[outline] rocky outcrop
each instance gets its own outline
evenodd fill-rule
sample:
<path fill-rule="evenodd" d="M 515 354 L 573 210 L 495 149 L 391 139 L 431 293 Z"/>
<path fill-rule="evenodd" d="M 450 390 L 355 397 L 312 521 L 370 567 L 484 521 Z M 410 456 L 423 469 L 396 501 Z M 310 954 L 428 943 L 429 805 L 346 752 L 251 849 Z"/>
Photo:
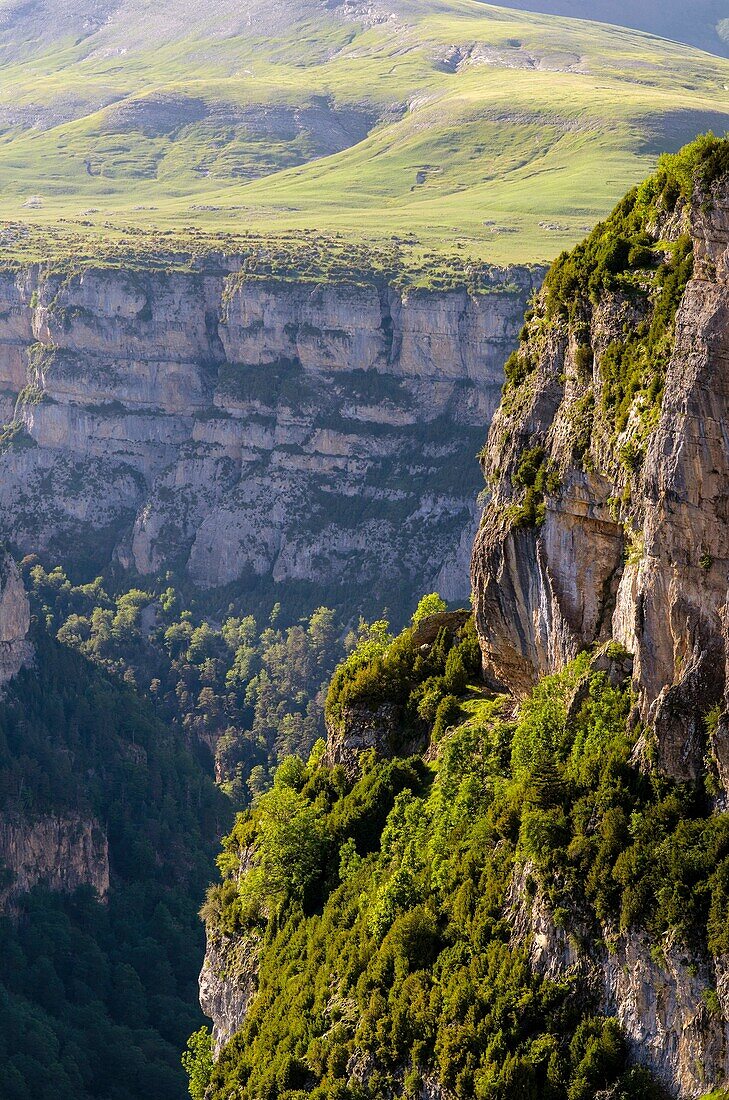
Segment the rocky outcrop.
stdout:
<path fill-rule="evenodd" d="M 729 259 L 729 180 L 722 176 L 707 191 L 697 186 L 692 204 L 677 204 L 672 214 L 645 226 L 645 234 L 680 251 L 683 233 L 693 241 L 694 273 L 681 293 L 664 374 L 659 365 L 663 347 L 649 344 L 649 333 L 655 329 L 662 276 L 638 294 L 608 283 L 568 317 L 551 308 L 544 293 L 520 353 L 528 376 L 510 388 L 492 426 L 483 464 L 491 494 L 475 544 L 472 565 L 477 617 L 487 674 L 520 696 L 543 674 L 560 668 L 584 647 L 614 639 L 634 656 L 634 677 L 642 717 L 656 734 L 656 765 L 676 777 L 689 778 L 700 774 L 706 749 L 705 718 L 722 699 L 725 682 L 725 647 L 722 614 L 726 603 L 729 562 Z M 611 372 L 615 362 L 636 390 L 631 404 Z M 632 333 L 644 334 L 642 346 L 629 342 Z M 539 484 L 528 468 L 540 465 Z M 623 401 L 621 418 L 614 412 L 618 401 Z"/>
<path fill-rule="evenodd" d="M 633 1060 L 647 1067 L 672 1095 L 694 1098 L 729 1081 L 729 1015 L 726 1000 L 728 966 L 725 959 L 699 960 L 688 954 L 687 949 L 668 934 L 659 944 L 652 944 L 642 932 L 634 931 L 610 937 L 610 949 L 595 946 L 595 940 L 586 930 L 582 936 L 557 925 L 552 912 L 528 865 L 522 865 L 514 874 L 508 900 L 508 912 L 514 943 L 527 947 L 534 970 L 555 982 L 574 977 L 603 1012 L 618 1019 L 628 1040 Z"/>
<path fill-rule="evenodd" d="M 2 417 L 8 424 L 0 442 L 0 531 L 19 551 L 69 556 L 94 569 L 113 559 L 143 575 L 174 565 L 204 589 L 242 580 L 296 581 L 349 593 L 356 560 L 357 586 L 381 605 L 400 585 L 405 601 L 437 579 L 453 598 L 465 595 L 453 555 L 461 532 L 473 530 L 476 484 L 473 455 L 499 399 L 504 358 L 513 345 L 527 300 L 542 273 L 526 269 L 493 270 L 489 293 L 399 291 L 383 282 L 348 285 L 247 278 L 222 261 L 203 270 L 186 272 L 91 270 L 72 275 L 33 268 L 0 272 L 0 381 Z"/>
<path fill-rule="evenodd" d="M 533 313 L 528 316 L 521 348 L 506 368 L 509 379 L 482 461 L 490 492 L 471 558 L 476 620 L 488 679 L 521 699 L 542 675 L 558 671 L 586 647 L 594 650 L 590 671 L 601 671 L 616 685 L 631 677 L 636 701 L 631 724 L 640 734 L 633 762 L 683 781 L 706 781 L 717 809 L 726 809 L 729 786 L 729 724 L 727 720 L 729 525 L 729 176 L 714 169 L 727 157 L 721 145 L 710 173 L 698 159 L 692 190 L 671 179 L 669 168 L 623 202 L 610 221 L 550 273 Z M 578 978 L 576 987 L 602 1012 L 617 1017 L 628 1039 L 633 1059 L 647 1066 L 673 1096 L 694 1099 L 729 1083 L 729 982 L 726 958 L 712 957 L 698 939 L 693 949 L 669 932 L 653 943 L 644 930 L 600 927 L 590 913 L 552 911 L 536 875 L 524 865 L 513 876 L 506 909 L 515 943 L 527 948 L 534 969 L 550 979 Z M 586 680 L 568 703 L 568 718 L 578 715 L 585 698 Z"/>
<path fill-rule="evenodd" d="M 419 621 L 413 630 L 411 641 L 416 648 L 432 645 L 440 633 L 444 632 L 451 641 L 455 639 L 459 631 L 468 623 L 472 616 L 471 610 L 466 609 L 451 610 L 426 616 Z"/>
<path fill-rule="evenodd" d="M 358 775 L 360 768 L 360 756 L 369 750 L 374 750 L 380 756 L 392 756 L 397 743 L 401 719 L 400 708 L 389 702 L 377 707 L 354 706 L 344 707 L 336 722 L 328 716 L 325 763 L 330 767 L 341 766 L 348 778 L 353 779 Z"/>
<path fill-rule="evenodd" d="M 361 772 L 361 756 L 371 750 L 379 757 L 408 756 L 424 749 L 424 737 L 403 734 L 405 722 L 405 709 L 403 705 L 390 701 L 374 703 L 365 700 L 327 708 L 326 717 L 326 750 L 324 761 L 328 767 L 341 766 L 349 780 L 354 780 Z M 473 615 L 469 609 L 460 609 L 424 616 L 411 631 L 410 640 L 415 649 L 427 652 L 440 634 L 444 633 L 451 645 Z"/>
<path fill-rule="evenodd" d="M 30 819 L 16 815 L 2 814 L 0 818 L 0 909 L 40 884 L 53 891 L 72 892 L 82 886 L 91 886 L 103 900 L 109 891 L 109 858 L 107 837 L 98 822 L 71 815 L 54 816 L 46 815 Z"/>
<path fill-rule="evenodd" d="M 208 928 L 206 952 L 199 978 L 200 1002 L 202 1010 L 213 1022 L 214 1053 L 217 1058 L 221 1049 L 242 1025 L 249 1006 L 258 989 L 258 942 L 255 936 L 227 936 Z"/>
<path fill-rule="evenodd" d="M 27 637 L 30 626 L 30 605 L 17 565 L 9 554 L 0 551 L 0 686 L 12 679 L 20 670 L 32 660 L 33 652 L 32 646 Z"/>

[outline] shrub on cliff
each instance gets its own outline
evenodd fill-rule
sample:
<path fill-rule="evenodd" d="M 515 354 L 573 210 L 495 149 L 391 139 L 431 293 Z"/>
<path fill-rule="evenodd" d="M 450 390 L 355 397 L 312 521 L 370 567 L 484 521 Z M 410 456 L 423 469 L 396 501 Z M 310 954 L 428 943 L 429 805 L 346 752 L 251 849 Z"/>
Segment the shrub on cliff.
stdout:
<path fill-rule="evenodd" d="M 585 653 L 562 672 L 541 682 L 511 722 L 500 715 L 498 699 L 464 722 L 456 714 L 433 764 L 364 758 L 362 778 L 350 789 L 337 773 L 319 765 L 309 770 L 300 794 L 315 806 L 328 840 L 316 891 L 302 909 L 293 891 L 268 929 L 261 957 L 260 989 L 240 1032 L 225 1048 L 211 1075 L 211 1099 L 219 1100 L 235 1086 L 242 1100 L 307 1096 L 345 1100 L 389 1100 L 394 1095 L 416 1095 L 424 1078 L 436 1079 L 459 1100 L 510 1100 L 515 1095 L 562 1100 L 587 1100 L 604 1090 L 627 1100 L 656 1100 L 662 1094 L 645 1071 L 626 1068 L 626 1046 L 615 1021 L 596 1014 L 595 1005 L 568 980 L 552 982 L 531 971 L 525 950 L 514 939 L 508 912 L 539 890 L 557 918 L 595 939 L 638 924 L 656 939 L 671 928 L 691 950 L 724 950 L 729 913 L 729 815 L 710 816 L 702 791 L 640 773 L 631 760 L 637 734 L 628 730 L 631 694 L 592 669 L 590 655 Z M 520 901 L 510 894 L 511 871 L 525 860 L 531 861 L 531 893 Z M 297 1089 L 282 1086 L 290 1057 L 297 1065 Z"/>
<path fill-rule="evenodd" d="M 368 630 L 350 655 L 336 670 L 328 691 L 325 712 L 330 725 L 336 726 L 342 721 L 348 708 L 374 709 L 384 705 L 396 708 L 402 729 L 402 741 L 424 733 L 435 721 L 438 710 L 446 696 L 463 694 L 469 680 L 479 679 L 480 671 L 480 655 L 473 619 L 453 633 L 443 626 L 432 643 L 417 648 L 413 640 L 417 622 L 393 640 L 382 627 L 387 624 L 375 624 L 377 641 L 373 643 Z M 432 610 L 443 602 L 437 597 L 424 597 L 413 618 L 419 622 L 440 612 Z"/>
<path fill-rule="evenodd" d="M 692 944 L 698 931 L 721 927 L 729 855 L 721 821 L 701 815 L 700 803 L 670 782 L 645 779 L 629 762 L 634 738 L 626 729 L 631 696 L 591 670 L 587 653 L 560 674 L 541 683 L 512 724 L 494 712 L 480 722 L 459 723 L 446 734 L 429 783 L 415 762 L 364 760 L 362 778 L 350 791 L 327 769 L 314 769 L 300 792 L 317 803 L 329 846 L 318 878 L 320 894 L 301 911 L 293 896 L 270 928 L 262 957 L 261 988 L 241 1031 L 225 1049 L 211 1077 L 211 1097 L 224 1097 L 234 1080 L 243 1098 L 290 1095 L 274 1084 L 284 1057 L 295 1057 L 307 1096 L 352 1099 L 398 1096 L 405 1080 L 434 1076 L 458 1098 L 510 1098 L 516 1088 L 558 1100 L 590 1097 L 612 1086 L 616 1096 L 655 1098 L 660 1093 L 642 1071 L 626 1070 L 626 1052 L 616 1023 L 599 1017 L 570 987 L 534 976 L 521 949 L 512 944 L 506 914 L 510 875 L 518 860 L 529 859 L 553 908 L 569 923 L 571 913 L 609 928 L 638 921 L 655 935 L 672 926 Z M 353 1065 L 364 1070 L 353 1080 Z"/>

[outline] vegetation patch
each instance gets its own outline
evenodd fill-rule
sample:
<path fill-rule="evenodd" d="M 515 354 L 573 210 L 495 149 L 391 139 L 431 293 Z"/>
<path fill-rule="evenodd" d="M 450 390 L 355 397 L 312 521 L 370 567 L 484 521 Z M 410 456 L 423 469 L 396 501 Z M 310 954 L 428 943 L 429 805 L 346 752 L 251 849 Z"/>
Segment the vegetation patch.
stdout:
<path fill-rule="evenodd" d="M 273 790 L 240 818 L 219 859 L 223 879 L 208 917 L 239 933 L 262 932 L 259 991 L 241 1028 L 211 1069 L 203 1056 L 195 1065 L 210 1097 L 256 1098 L 367 1100 L 416 1097 L 425 1080 L 437 1081 L 460 1100 L 540 1096 L 555 1100 L 587 1100 L 604 1090 L 627 1100 L 658 1098 L 663 1093 L 644 1070 L 627 1067 L 625 1042 L 615 1021 L 600 1015 L 588 992 L 569 978 L 550 982 L 532 971 L 509 917 L 511 874 L 526 863 L 532 868 L 532 889 L 516 904 L 529 906 L 538 888 L 556 923 L 594 946 L 621 933 L 642 928 L 657 944 L 669 929 L 693 953 L 726 951 L 729 922 L 729 814 L 712 815 L 710 799 L 701 784 L 683 784 L 639 771 L 631 761 L 637 733 L 628 729 L 632 700 L 628 685 L 613 687 L 585 653 L 560 674 L 543 679 L 512 721 L 504 717 L 497 701 L 474 707 L 468 683 L 452 690 L 462 716 L 442 737 L 435 763 L 363 756 L 361 775 L 353 784 L 321 763 L 323 746 L 307 761 L 289 760 L 280 768 Z M 377 627 L 334 679 L 331 706 L 360 700 L 371 706 L 412 692 L 411 630 L 391 640 Z M 253 871 L 239 880 L 243 852 L 253 852 Z M 426 723 L 431 732 L 436 721 L 430 708 Z M 296 823 L 281 837 L 281 822 Z"/>

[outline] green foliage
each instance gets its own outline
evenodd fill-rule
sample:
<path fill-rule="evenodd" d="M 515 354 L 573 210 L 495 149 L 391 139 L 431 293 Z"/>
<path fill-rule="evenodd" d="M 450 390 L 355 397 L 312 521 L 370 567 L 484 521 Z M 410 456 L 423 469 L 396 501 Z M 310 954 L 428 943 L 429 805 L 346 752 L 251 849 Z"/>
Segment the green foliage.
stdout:
<path fill-rule="evenodd" d="M 465 709 L 443 725 L 437 760 L 431 765 L 364 758 L 362 776 L 351 789 L 338 772 L 319 767 L 296 775 L 297 796 L 310 804 L 323 842 L 306 898 L 290 878 L 285 898 L 265 924 L 259 990 L 241 1030 L 224 1049 L 211 1077 L 210 1100 L 222 1100 L 235 1087 L 242 1099 L 311 1097 L 369 1100 L 412 1094 L 427 1073 L 461 1100 L 507 1100 L 516 1095 L 561 1100 L 588 1100 L 605 1091 L 624 1100 L 659 1100 L 663 1093 L 644 1070 L 626 1067 L 626 1044 L 615 1020 L 599 1016 L 585 991 L 538 978 L 513 940 L 505 912 L 513 867 L 530 860 L 533 892 L 539 889 L 559 922 L 594 941 L 640 924 L 656 939 L 671 928 L 692 950 L 726 951 L 729 922 L 729 814 L 711 815 L 700 790 L 639 772 L 631 761 L 636 734 L 628 729 L 631 694 L 592 669 L 590 654 L 583 654 L 560 674 L 542 680 L 511 723 L 500 717 L 497 700 L 464 721 L 468 696 L 444 696 L 438 705 Z M 243 844 L 256 846 L 268 826 L 256 809 L 240 818 L 223 875 L 238 897 L 245 894 L 245 880 L 237 887 Z M 433 691 L 432 683 L 420 695 L 421 706 Z"/>
<path fill-rule="evenodd" d="M 321 606 L 295 624 L 281 629 L 272 622 L 260 628 L 252 615 L 229 613 L 218 626 L 187 607 L 183 594 L 167 583 L 158 592 L 134 588 L 111 595 L 101 577 L 86 585 L 74 585 L 60 567 L 49 571 L 30 560 L 25 569 L 36 611 L 57 633 L 58 640 L 149 697 L 161 719 L 180 726 L 192 740 L 217 739 L 216 768 L 226 792 L 241 806 L 269 785 L 277 762 L 293 751 L 306 757 L 323 730 L 323 687 L 344 649 L 334 611 Z M 369 641 L 376 646 L 378 624 L 374 624 Z M 361 637 L 362 653 L 371 652 Z"/>
<path fill-rule="evenodd" d="M 0 1052 L 3 1098 L 25 1100 L 53 1097 L 62 1100 L 130 1100 L 153 1095 L 161 1100 L 180 1100 L 185 1083 L 178 1057 L 186 1036 L 203 1022 L 196 1004 L 196 977 L 203 948 L 196 912 L 210 873 L 217 833 L 231 819 L 227 803 L 180 736 L 157 718 L 152 704 L 78 654 L 50 639 L 40 627 L 35 629 L 36 667 L 20 674 L 0 700 L 0 810 L 22 820 L 50 815 L 95 821 L 108 835 L 111 889 L 103 904 L 88 887 L 66 896 L 37 889 L 16 901 L 17 913 L 0 920 Z"/>
<path fill-rule="evenodd" d="M 437 722 L 440 734 L 444 720 L 451 721 L 455 712 L 453 702 L 444 707 L 445 698 L 463 694 L 468 682 L 480 675 L 480 655 L 474 623 L 471 618 L 455 635 L 442 628 L 431 645 L 417 649 L 413 641 L 415 625 L 394 639 L 388 634 L 386 622 L 360 629 L 360 640 L 346 660 L 339 665 L 331 681 L 326 702 L 327 719 L 334 724 L 344 721 L 346 712 L 354 708 L 374 708 L 387 704 L 395 708 L 401 720 L 403 742 L 423 734 Z M 424 605 L 428 615 L 436 614 L 433 608 L 442 604 L 438 596 L 428 596 L 422 600 L 413 618 L 419 622 L 426 616 L 418 614 Z"/>
<path fill-rule="evenodd" d="M 640 325 L 637 330 L 623 341 L 611 344 L 600 358 L 600 374 L 602 382 L 601 408 L 608 421 L 618 434 L 625 428 L 631 410 L 639 397 L 646 427 L 654 427 L 656 412 L 662 397 L 665 375 L 673 345 L 675 316 L 687 283 L 693 271 L 693 250 L 690 236 L 680 238 L 669 261 L 661 265 L 656 275 L 654 301 L 650 319 Z"/>
<path fill-rule="evenodd" d="M 594 359 L 594 354 L 592 348 L 589 344 L 582 344 L 577 347 L 575 354 L 575 365 L 580 378 L 584 378 L 591 372 Z"/>
<path fill-rule="evenodd" d="M 321 811 L 298 791 L 284 784 L 275 784 L 273 788 L 260 797 L 256 807 L 255 871 L 246 877 L 246 895 L 252 896 L 262 905 L 272 907 L 277 899 L 288 894 L 302 898 L 307 888 L 319 872 L 325 840 Z"/>
<path fill-rule="evenodd" d="M 540 526 L 546 516 L 545 494 L 558 492 L 559 478 L 557 471 L 546 461 L 546 453 L 541 444 L 522 452 L 516 469 L 512 477 L 513 488 L 525 490 L 520 504 L 510 506 L 511 519 L 515 526 L 526 527 Z"/>
<path fill-rule="evenodd" d="M 447 605 L 437 592 L 422 597 L 411 619 L 411 625 L 416 626 L 424 619 L 430 616 L 441 613 L 446 611 Z"/>
<path fill-rule="evenodd" d="M 433 724 L 432 737 L 433 742 L 437 744 L 442 739 L 449 727 L 457 722 L 461 715 L 459 701 L 456 695 L 452 694 L 448 694 L 441 701 L 438 706 L 435 716 L 435 720 Z"/>
<path fill-rule="evenodd" d="M 506 385 L 515 388 L 519 387 L 535 370 L 537 365 L 529 356 L 525 348 L 522 346 L 511 354 L 504 364 L 504 370 L 506 378 Z"/>
<path fill-rule="evenodd" d="M 189 1092 L 192 1100 L 204 1100 L 205 1092 L 210 1081 L 213 1066 L 212 1043 L 212 1037 L 208 1028 L 204 1026 L 191 1035 L 187 1043 L 187 1050 L 183 1053 L 181 1061 L 189 1079 Z"/>

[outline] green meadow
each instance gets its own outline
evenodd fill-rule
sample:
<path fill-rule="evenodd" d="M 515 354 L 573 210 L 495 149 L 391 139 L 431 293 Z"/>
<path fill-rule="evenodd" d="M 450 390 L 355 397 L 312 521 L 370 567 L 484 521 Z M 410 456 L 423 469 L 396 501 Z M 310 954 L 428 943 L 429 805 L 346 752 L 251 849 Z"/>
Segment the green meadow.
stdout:
<path fill-rule="evenodd" d="M 367 20 L 343 9 L 293 1 L 280 5 L 274 27 L 256 20 L 261 4 L 242 4 L 251 19 L 225 24 L 229 9 L 217 13 L 226 33 L 216 33 L 216 1 L 180 25 L 160 18 L 148 25 L 150 6 L 129 0 L 120 18 L 79 36 L 75 28 L 27 42 L 17 28 L 0 30 L 0 218 L 97 243 L 133 238 L 141 249 L 151 231 L 272 238 L 316 232 L 369 246 L 391 241 L 421 257 L 433 249 L 497 263 L 547 260 L 579 239 L 630 186 L 649 172 L 660 152 L 677 148 L 701 131 L 726 132 L 729 118 L 729 60 L 635 30 L 502 8 L 469 0 L 398 0 L 389 18 Z M 6 249 L 18 247 L 14 234 L 5 234 Z"/>

